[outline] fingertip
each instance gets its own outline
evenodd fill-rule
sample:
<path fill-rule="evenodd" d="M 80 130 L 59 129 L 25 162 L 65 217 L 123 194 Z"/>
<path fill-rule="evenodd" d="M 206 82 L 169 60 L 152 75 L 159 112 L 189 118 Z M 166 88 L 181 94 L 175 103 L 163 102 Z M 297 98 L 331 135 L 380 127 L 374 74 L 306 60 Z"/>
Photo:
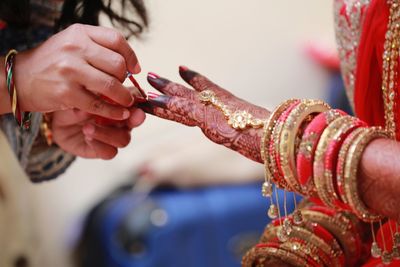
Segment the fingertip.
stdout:
<path fill-rule="evenodd" d="M 115 158 L 118 153 L 118 149 L 114 147 L 110 147 L 109 151 L 107 151 L 103 154 L 101 158 L 104 160 L 110 160 L 114 158 Z"/>
<path fill-rule="evenodd" d="M 130 117 L 130 113 L 129 109 L 116 106 L 111 106 L 110 109 L 110 111 L 106 112 L 109 114 L 105 115 L 100 115 L 102 116 L 112 120 L 115 120 L 120 121 L 128 119 Z"/>
<path fill-rule="evenodd" d="M 184 66 L 180 66 L 179 69 L 179 73 L 182 78 L 188 83 L 190 83 L 193 79 L 194 77 L 198 75 L 198 73 L 189 69 L 188 67 Z"/>
<path fill-rule="evenodd" d="M 182 72 L 190 70 L 189 69 L 189 68 L 183 65 L 179 66 L 179 71 Z"/>
<path fill-rule="evenodd" d="M 129 128 L 135 128 L 139 126 L 145 121 L 146 117 L 146 115 L 144 111 L 140 109 L 134 108 L 136 109 L 131 110 L 131 116 L 128 122 L 129 124 Z"/>
<path fill-rule="evenodd" d="M 135 74 L 139 74 L 141 71 L 141 67 L 139 63 L 137 62 L 135 66 L 133 68 L 132 73 Z"/>
<path fill-rule="evenodd" d="M 152 72 L 149 72 L 147 76 L 147 79 L 151 86 L 158 90 L 161 90 L 170 83 L 170 81 L 164 78 L 163 78 L 156 74 Z"/>

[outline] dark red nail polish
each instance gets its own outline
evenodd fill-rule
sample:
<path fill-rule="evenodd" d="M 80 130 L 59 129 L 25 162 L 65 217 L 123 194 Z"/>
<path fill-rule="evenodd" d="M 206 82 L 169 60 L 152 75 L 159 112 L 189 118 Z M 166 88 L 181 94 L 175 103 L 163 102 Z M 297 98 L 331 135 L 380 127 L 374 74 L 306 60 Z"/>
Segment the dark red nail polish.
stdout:
<path fill-rule="evenodd" d="M 149 92 L 148 95 L 149 100 L 150 99 L 154 99 L 160 96 L 160 94 L 152 92 Z"/>
<path fill-rule="evenodd" d="M 145 103 L 147 100 L 145 98 L 139 97 L 135 97 L 134 100 L 134 102 L 138 104 L 141 103 Z"/>
<path fill-rule="evenodd" d="M 188 69 L 183 69 L 180 67 L 179 71 L 180 75 L 186 82 L 190 83 L 190 82 L 194 77 L 198 75 L 198 73 L 187 68 Z"/>
<path fill-rule="evenodd" d="M 183 72 L 186 71 L 190 70 L 189 69 L 188 67 L 181 65 L 180 67 L 179 65 L 179 70 Z"/>
<path fill-rule="evenodd" d="M 152 72 L 149 72 L 148 75 L 148 77 L 155 79 L 157 79 L 161 77 L 157 74 Z"/>
<path fill-rule="evenodd" d="M 154 94 L 151 98 L 149 94 L 149 96 L 148 103 L 154 106 L 163 108 L 167 108 L 167 106 L 171 98 L 172 97 L 170 97 L 166 95 L 162 95 Z"/>
<path fill-rule="evenodd" d="M 154 73 L 149 73 L 149 75 L 147 77 L 149 83 L 155 88 L 159 90 L 162 90 L 170 81 L 157 75 L 152 74 Z"/>

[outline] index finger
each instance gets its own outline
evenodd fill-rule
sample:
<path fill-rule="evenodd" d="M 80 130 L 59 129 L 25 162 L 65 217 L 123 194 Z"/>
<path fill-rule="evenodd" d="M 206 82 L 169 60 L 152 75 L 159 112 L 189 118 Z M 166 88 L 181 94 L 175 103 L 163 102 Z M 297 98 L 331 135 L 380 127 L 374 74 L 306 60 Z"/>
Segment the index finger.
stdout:
<path fill-rule="evenodd" d="M 99 26 L 84 25 L 85 28 L 88 35 L 93 41 L 102 46 L 112 50 L 118 53 L 123 56 L 126 62 L 127 66 L 127 70 L 134 74 L 138 74 L 141 70 L 141 68 L 136 55 L 132 48 L 130 46 L 127 41 L 121 33 L 113 29 Z"/>
<path fill-rule="evenodd" d="M 225 95 L 229 95 L 231 94 L 227 91 L 223 89 L 211 81 L 206 77 L 184 66 L 180 66 L 179 69 L 180 76 L 190 85 L 197 91 L 199 92 L 207 90 L 211 90 L 215 92 L 216 94 L 221 96 Z"/>

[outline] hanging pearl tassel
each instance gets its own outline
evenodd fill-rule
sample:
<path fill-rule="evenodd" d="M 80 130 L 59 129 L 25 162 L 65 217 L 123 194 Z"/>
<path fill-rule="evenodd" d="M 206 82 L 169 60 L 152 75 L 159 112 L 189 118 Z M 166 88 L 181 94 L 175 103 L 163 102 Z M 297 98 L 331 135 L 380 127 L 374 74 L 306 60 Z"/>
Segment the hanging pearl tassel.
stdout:
<path fill-rule="evenodd" d="M 273 192 L 273 187 L 271 182 L 267 181 L 263 183 L 262 190 L 262 195 L 265 197 L 271 197 Z"/>
<path fill-rule="evenodd" d="M 382 251 L 380 247 L 378 246 L 377 242 L 373 242 L 371 248 L 371 254 L 373 258 L 380 258 L 382 255 Z"/>
<path fill-rule="evenodd" d="M 268 210 L 268 217 L 271 219 L 276 219 L 278 216 L 278 209 L 276 205 L 275 204 L 271 204 Z"/>

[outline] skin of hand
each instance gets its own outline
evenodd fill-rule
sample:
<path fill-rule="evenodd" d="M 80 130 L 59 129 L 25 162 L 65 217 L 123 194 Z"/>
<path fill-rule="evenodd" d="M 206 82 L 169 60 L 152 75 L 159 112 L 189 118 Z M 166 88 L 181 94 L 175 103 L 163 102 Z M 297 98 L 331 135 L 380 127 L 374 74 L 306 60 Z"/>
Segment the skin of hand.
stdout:
<path fill-rule="evenodd" d="M 64 150 L 72 154 L 85 158 L 113 159 L 117 154 L 118 148 L 122 148 L 128 145 L 131 139 L 130 133 L 132 129 L 141 125 L 145 119 L 145 113 L 141 110 L 137 108 L 130 108 L 131 116 L 126 120 L 106 126 L 97 124 L 93 116 L 86 112 L 75 109 L 71 109 L 63 111 L 58 111 L 51 114 L 52 118 L 51 126 L 53 135 L 53 139 L 56 144 Z"/>
<path fill-rule="evenodd" d="M 400 223 L 400 196 L 399 192 L 400 188 L 400 143 L 393 140 L 383 139 L 376 139 L 369 144 L 363 153 L 359 169 L 359 189 L 363 202 L 370 208 L 375 211 L 377 211 L 381 214 L 395 220 Z"/>
<path fill-rule="evenodd" d="M 185 67 L 180 67 L 180 74 L 183 79 L 192 86 L 195 90 L 190 89 L 182 85 L 170 81 L 153 74 L 148 74 L 148 80 L 151 85 L 163 94 L 156 97 L 149 97 L 149 102 L 145 105 L 140 106 L 146 111 L 162 118 L 178 122 L 186 125 L 199 127 L 208 138 L 215 143 L 223 145 L 233 150 L 238 152 L 248 158 L 261 163 L 262 161 L 260 154 L 260 140 L 262 136 L 263 129 L 247 129 L 240 131 L 235 130 L 228 124 L 226 119 L 221 111 L 215 107 L 210 105 L 204 105 L 198 98 L 199 92 L 210 89 L 215 92 L 218 98 L 232 110 L 246 110 L 256 118 L 264 119 L 268 117 L 269 111 L 261 107 L 256 106 L 236 97 L 231 93 L 208 80 L 207 78 Z"/>
<path fill-rule="evenodd" d="M 116 120 L 123 120 L 130 117 L 128 108 L 133 104 L 134 100 L 128 89 L 121 84 L 125 79 L 127 70 L 135 74 L 140 73 L 140 67 L 136 55 L 123 36 L 117 30 L 96 26 L 75 24 L 56 34 L 34 49 L 18 53 L 15 59 L 14 76 L 20 107 L 23 111 L 49 112 L 76 108 L 85 112 Z M 99 95 L 105 96 L 119 105 L 113 105 L 103 99 Z M 11 112 L 10 102 L 6 99 L 7 110 L 2 110 L 2 113 Z M 2 92 L 6 95 L 6 88 L 3 84 Z"/>
<path fill-rule="evenodd" d="M 203 76 L 185 67 L 180 67 L 180 76 L 196 90 L 193 90 L 150 73 L 147 79 L 151 85 L 164 95 L 149 97 L 149 102 L 142 106 L 145 111 L 159 117 L 186 125 L 199 127 L 208 138 L 215 143 L 220 144 L 240 153 L 250 159 L 262 163 L 260 152 L 260 143 L 263 129 L 247 129 L 243 131 L 237 131 L 229 126 L 226 119 L 221 112 L 213 106 L 205 105 L 198 100 L 198 92 L 209 89 L 214 91 L 222 102 L 232 109 L 246 110 L 257 118 L 268 118 L 269 111 L 240 99 L 213 83 Z M 366 148 L 362 156 L 358 172 L 359 186 L 359 193 L 362 199 L 369 208 L 400 223 L 400 196 L 399 192 L 400 182 L 400 143 L 392 140 L 384 139 L 378 139 L 370 143 Z"/>

